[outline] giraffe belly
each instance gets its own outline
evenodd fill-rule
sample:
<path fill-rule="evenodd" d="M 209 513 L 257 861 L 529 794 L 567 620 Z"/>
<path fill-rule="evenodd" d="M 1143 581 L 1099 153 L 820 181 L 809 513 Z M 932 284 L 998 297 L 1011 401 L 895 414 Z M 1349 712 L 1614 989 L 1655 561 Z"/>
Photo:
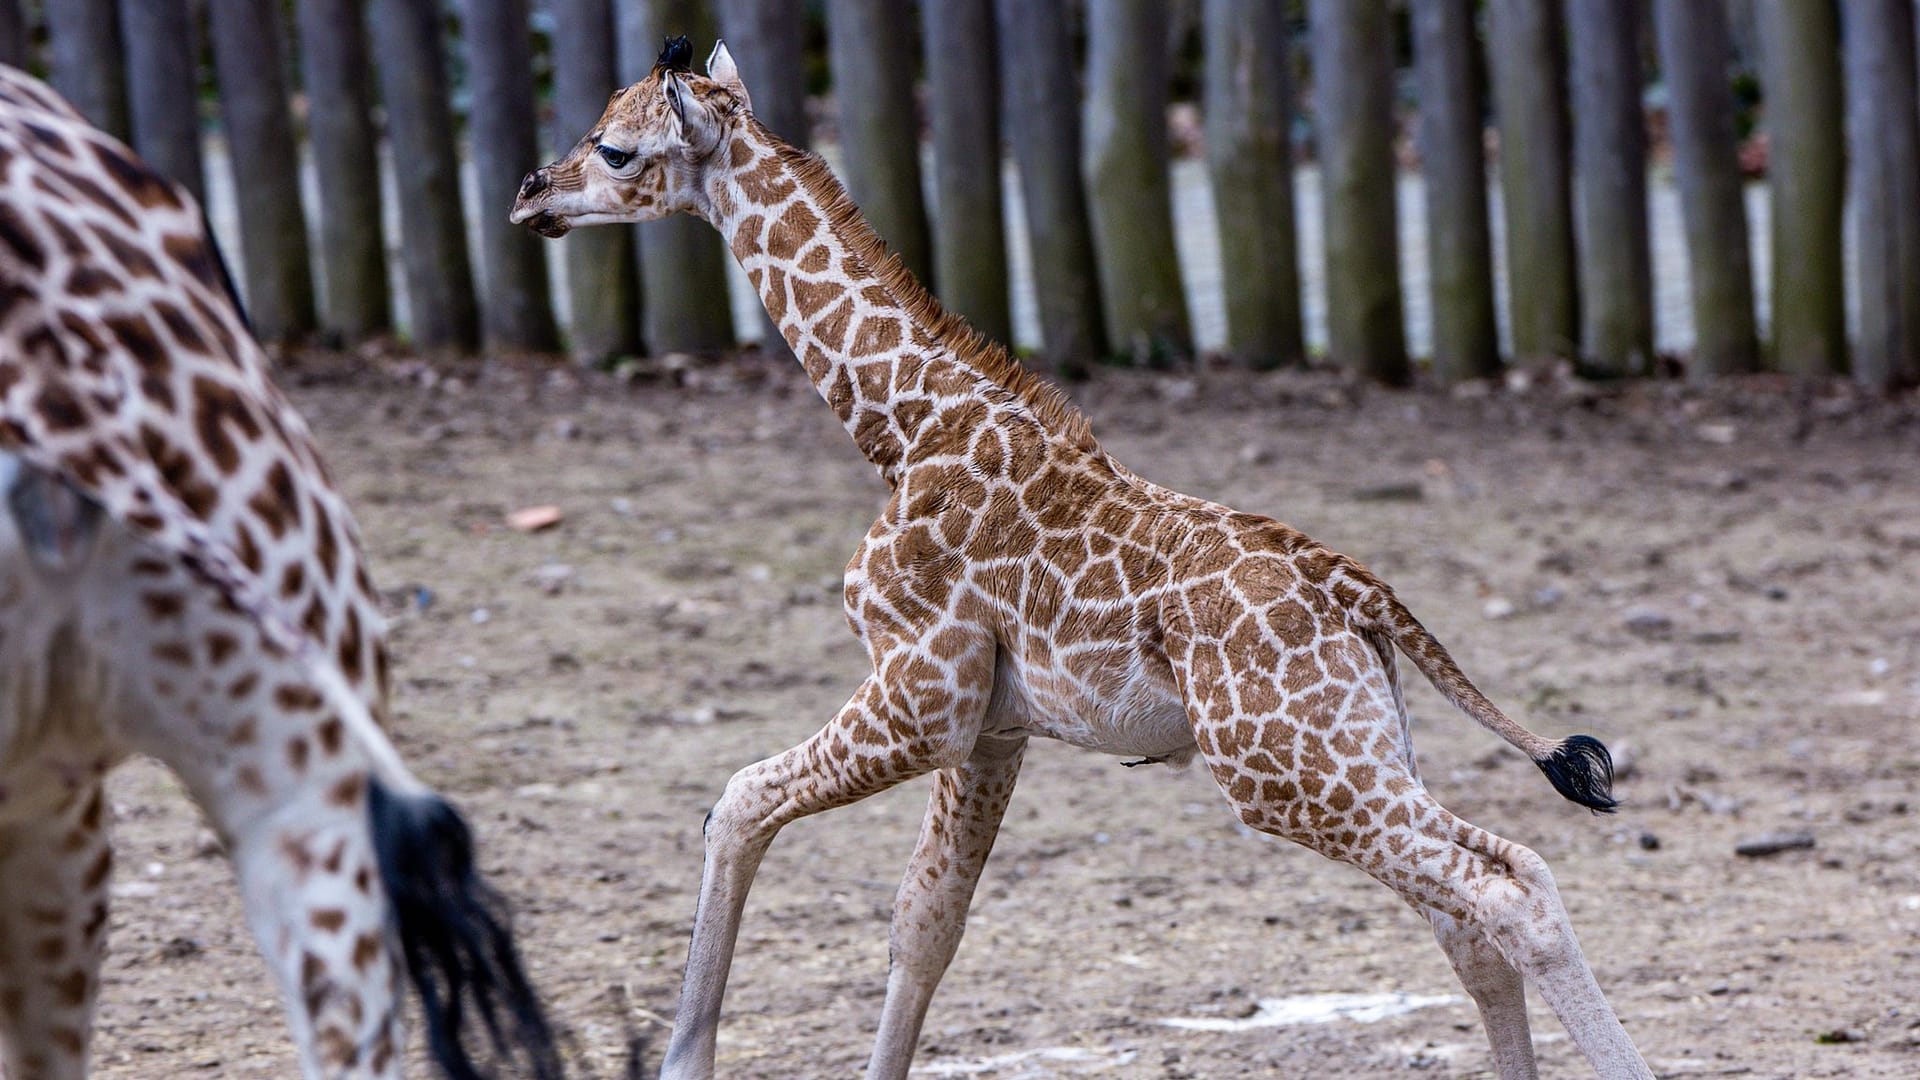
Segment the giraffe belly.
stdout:
<path fill-rule="evenodd" d="M 1079 663 L 1015 663 L 1003 656 L 996 672 L 996 685 L 988 734 L 1007 734 L 1015 732 L 1052 739 L 1095 752 L 1183 764 L 1196 753 L 1195 737 L 1188 715 L 1169 671 L 1155 672 L 1118 653 Z"/>

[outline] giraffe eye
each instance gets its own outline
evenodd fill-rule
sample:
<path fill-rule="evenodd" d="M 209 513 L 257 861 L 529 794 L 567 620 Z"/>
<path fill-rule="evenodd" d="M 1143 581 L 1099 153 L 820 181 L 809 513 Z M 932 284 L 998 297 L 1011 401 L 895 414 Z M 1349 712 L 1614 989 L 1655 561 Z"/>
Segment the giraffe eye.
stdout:
<path fill-rule="evenodd" d="M 600 145 L 596 149 L 608 166 L 616 170 L 624 168 L 633 158 L 633 153 L 605 145 Z"/>

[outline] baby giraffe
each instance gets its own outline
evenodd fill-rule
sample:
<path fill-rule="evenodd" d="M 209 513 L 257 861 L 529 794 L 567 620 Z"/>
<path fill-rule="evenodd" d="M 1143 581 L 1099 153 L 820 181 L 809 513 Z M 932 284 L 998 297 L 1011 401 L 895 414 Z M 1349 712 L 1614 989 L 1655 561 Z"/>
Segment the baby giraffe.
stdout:
<path fill-rule="evenodd" d="M 1242 822 L 1364 869 L 1422 911 L 1479 1009 L 1503 1080 L 1536 1076 L 1522 981 L 1535 984 L 1599 1075 L 1612 1079 L 1652 1076 L 1594 979 L 1542 858 L 1447 812 L 1418 779 L 1396 669 L 1397 648 L 1458 708 L 1529 756 L 1563 795 L 1594 810 L 1612 810 L 1610 760 L 1600 743 L 1582 735 L 1554 742 L 1518 726 L 1482 695 L 1387 586 L 1358 563 L 1275 521 L 1165 489 L 1134 475 L 1100 448 L 1085 421 L 1055 390 L 943 309 L 888 252 L 821 160 L 788 145 L 757 122 L 733 59 L 716 46 L 704 78 L 691 73 L 686 38 L 672 39 L 648 78 L 615 94 L 599 123 L 561 160 L 526 177 L 511 217 L 555 238 L 577 225 L 647 220 L 687 211 L 717 226 L 816 387 L 890 486 L 892 495 L 845 572 L 845 614 L 871 657 L 872 673 L 822 730 L 795 748 L 737 772 L 707 819 L 705 873 L 678 1015 L 662 1075 L 671 1080 L 712 1077 L 722 996 L 748 890 L 764 852 L 783 825 L 935 772 L 926 822 L 894 906 L 890 974 L 869 1080 L 905 1078 L 930 999 L 953 954 L 1030 736 L 1048 737 L 1104 753 L 1181 763 L 1198 754 Z"/>

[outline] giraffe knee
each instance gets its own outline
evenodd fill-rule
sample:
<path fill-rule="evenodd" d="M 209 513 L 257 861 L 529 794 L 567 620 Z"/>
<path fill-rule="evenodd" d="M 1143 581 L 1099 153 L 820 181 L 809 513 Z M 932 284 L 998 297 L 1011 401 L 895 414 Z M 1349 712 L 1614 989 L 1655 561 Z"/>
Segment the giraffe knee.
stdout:
<path fill-rule="evenodd" d="M 754 767 L 750 766 L 734 774 L 729 780 L 721 796 L 710 809 L 703 826 L 703 835 L 709 847 L 770 842 L 775 829 L 768 826 L 769 794 L 767 786 Z"/>

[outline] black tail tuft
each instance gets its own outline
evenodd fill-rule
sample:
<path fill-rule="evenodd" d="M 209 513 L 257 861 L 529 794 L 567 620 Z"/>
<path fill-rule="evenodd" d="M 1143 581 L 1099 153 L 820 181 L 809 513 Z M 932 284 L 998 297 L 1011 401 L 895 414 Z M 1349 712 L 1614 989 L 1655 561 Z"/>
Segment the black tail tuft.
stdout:
<path fill-rule="evenodd" d="M 1601 742 L 1587 735 L 1575 735 L 1559 742 L 1550 754 L 1535 761 L 1558 792 L 1567 799 L 1601 813 L 1611 813 L 1617 809 L 1618 804 L 1611 794 L 1613 767 L 1610 754 Z"/>
<path fill-rule="evenodd" d="M 376 857 L 412 982 L 420 994 L 431 1055 L 453 1080 L 486 1080 L 462 1037 L 468 1030 L 468 1005 L 477 1012 L 496 1056 L 539 1080 L 559 1080 L 564 1075 L 551 1029 L 514 948 L 505 901 L 474 871 L 471 834 L 465 821 L 447 801 L 432 793 L 416 796 L 393 793 L 376 779 L 369 786 L 368 802 Z"/>

